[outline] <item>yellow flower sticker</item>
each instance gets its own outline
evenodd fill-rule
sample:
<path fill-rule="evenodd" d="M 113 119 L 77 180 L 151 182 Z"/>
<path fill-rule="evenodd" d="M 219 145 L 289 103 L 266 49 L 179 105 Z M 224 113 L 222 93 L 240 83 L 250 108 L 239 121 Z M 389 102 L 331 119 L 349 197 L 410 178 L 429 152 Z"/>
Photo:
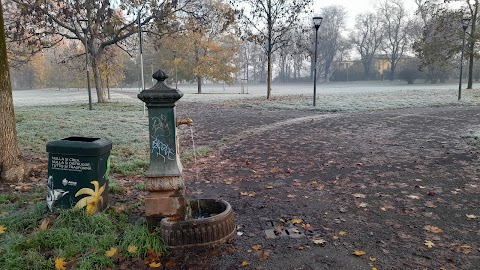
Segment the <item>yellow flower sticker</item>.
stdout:
<path fill-rule="evenodd" d="M 81 209 L 85 207 L 86 207 L 86 213 L 89 215 L 95 214 L 97 210 L 100 203 L 103 205 L 103 200 L 102 193 L 103 193 L 105 189 L 106 184 L 99 188 L 99 184 L 98 181 L 94 180 L 95 181 L 89 182 L 94 185 L 94 190 L 89 188 L 83 188 L 78 191 L 75 195 L 75 197 L 77 197 L 84 194 L 89 195 L 79 200 L 75 206 L 74 209 Z"/>

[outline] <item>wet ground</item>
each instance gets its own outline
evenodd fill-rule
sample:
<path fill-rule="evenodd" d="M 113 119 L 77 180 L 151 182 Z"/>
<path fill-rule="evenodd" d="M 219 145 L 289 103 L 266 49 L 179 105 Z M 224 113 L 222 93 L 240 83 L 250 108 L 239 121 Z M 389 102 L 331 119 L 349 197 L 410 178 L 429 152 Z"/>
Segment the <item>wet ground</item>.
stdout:
<path fill-rule="evenodd" d="M 239 235 L 229 244 L 209 253 L 174 257 L 183 269 L 237 269 L 247 262 L 250 269 L 386 269 L 480 269 L 480 211 L 479 150 L 467 136 L 479 127 L 480 107 L 468 107 L 415 109 L 349 114 L 325 114 L 292 110 L 286 111 L 199 104 L 181 103 L 178 107 L 179 116 L 192 118 L 195 122 L 196 145 L 208 145 L 216 150 L 194 163 L 186 164 L 184 172 L 189 195 L 206 198 L 222 198 L 230 202 L 236 213 Z M 272 239 L 267 238 L 268 233 L 276 230 L 282 233 Z M 184 147 L 189 147 L 190 141 L 184 140 Z M 293 234 L 287 236 L 288 227 Z"/>

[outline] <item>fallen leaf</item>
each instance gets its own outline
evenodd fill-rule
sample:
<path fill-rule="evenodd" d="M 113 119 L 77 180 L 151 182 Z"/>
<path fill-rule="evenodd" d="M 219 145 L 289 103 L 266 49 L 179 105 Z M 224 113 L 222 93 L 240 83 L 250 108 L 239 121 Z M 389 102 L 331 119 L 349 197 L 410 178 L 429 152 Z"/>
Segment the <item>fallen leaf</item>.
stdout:
<path fill-rule="evenodd" d="M 105 256 L 108 257 L 112 257 L 117 253 L 118 249 L 116 247 L 112 247 L 107 251 L 105 252 Z"/>
<path fill-rule="evenodd" d="M 332 237 L 333 240 L 338 240 L 339 238 L 339 237 L 335 235 L 333 236 Z"/>
<path fill-rule="evenodd" d="M 149 267 L 154 268 L 158 268 L 162 265 L 161 262 L 151 262 L 149 265 L 148 263 Z"/>
<path fill-rule="evenodd" d="M 356 198 L 366 198 L 366 195 L 358 193 L 354 193 L 356 194 L 351 194 Z"/>
<path fill-rule="evenodd" d="M 416 195 L 407 195 L 408 198 L 413 199 L 420 199 L 420 197 Z"/>
<path fill-rule="evenodd" d="M 267 189 L 273 189 L 273 186 L 271 185 L 264 187 Z"/>
<path fill-rule="evenodd" d="M 277 171 L 276 169 L 273 169 L 272 168 L 271 173 L 275 174 Z"/>
<path fill-rule="evenodd" d="M 313 239 L 313 242 L 318 245 L 323 245 L 327 243 L 327 241 L 323 239 Z"/>
<path fill-rule="evenodd" d="M 428 225 L 424 227 L 424 229 L 430 232 L 437 234 L 439 234 L 443 232 L 443 230 L 437 227 L 429 225 Z"/>
<path fill-rule="evenodd" d="M 243 261 L 241 264 L 242 267 L 245 267 L 249 265 L 250 263 L 246 261 Z"/>
<path fill-rule="evenodd" d="M 465 216 L 469 219 L 475 219 L 478 217 L 476 215 L 472 214 L 468 214 Z"/>
<path fill-rule="evenodd" d="M 270 252 L 263 250 L 262 251 L 259 256 L 259 260 L 262 261 L 264 261 L 268 259 L 270 254 Z"/>
<path fill-rule="evenodd" d="M 433 202 L 429 201 L 427 201 L 424 205 L 429 208 L 435 208 L 438 206 L 435 206 Z"/>
<path fill-rule="evenodd" d="M 288 193 L 287 198 L 295 198 L 298 196 L 293 194 L 289 194 Z"/>
<path fill-rule="evenodd" d="M 309 224 L 305 224 L 301 227 L 305 230 L 308 231 L 313 231 L 313 229 L 311 225 Z"/>
<path fill-rule="evenodd" d="M 471 246 L 467 245 L 463 245 L 459 248 L 461 248 L 461 252 L 465 254 L 467 254 L 471 253 Z"/>
<path fill-rule="evenodd" d="M 300 250 L 304 250 L 306 248 L 304 246 L 300 246 L 296 249 Z"/>
<path fill-rule="evenodd" d="M 7 227 L 3 225 L 0 225 L 0 235 L 5 233 L 7 229 Z"/>
<path fill-rule="evenodd" d="M 369 257 L 369 260 L 372 262 L 376 262 L 376 258 L 374 257 Z"/>
<path fill-rule="evenodd" d="M 46 231 L 48 228 L 50 222 L 48 218 L 44 218 L 46 219 L 43 219 L 39 227 L 40 231 Z"/>
<path fill-rule="evenodd" d="M 172 261 L 167 261 L 165 264 L 166 267 L 168 268 L 172 268 L 176 266 L 176 263 Z"/>
<path fill-rule="evenodd" d="M 302 219 L 293 219 L 292 218 L 291 223 L 295 225 L 296 224 L 301 224 L 303 222 Z"/>
<path fill-rule="evenodd" d="M 56 258 L 55 261 L 55 269 L 58 270 L 66 270 L 66 267 L 67 263 L 66 263 L 64 258 Z"/>
<path fill-rule="evenodd" d="M 435 246 L 434 243 L 428 240 L 427 239 L 424 243 L 424 245 L 428 247 L 429 248 L 431 248 Z"/>
<path fill-rule="evenodd" d="M 252 245 L 252 249 L 256 251 L 258 251 L 262 250 L 262 246 L 258 244 L 253 246 Z"/>
<path fill-rule="evenodd" d="M 300 231 L 298 229 L 295 229 L 291 231 L 296 234 L 300 234 Z"/>
<path fill-rule="evenodd" d="M 366 252 L 358 250 L 355 251 L 351 254 L 358 256 L 362 256 L 366 254 Z"/>
<path fill-rule="evenodd" d="M 363 202 L 361 203 L 360 203 L 356 206 L 363 208 L 367 207 L 368 205 L 368 204 Z"/>
<path fill-rule="evenodd" d="M 249 197 L 256 197 L 256 193 L 255 193 L 251 192 L 253 193 L 248 194 Z"/>
<path fill-rule="evenodd" d="M 138 249 L 137 247 L 133 245 L 129 245 L 127 249 L 128 253 L 133 254 L 137 253 Z"/>
<path fill-rule="evenodd" d="M 373 267 L 372 270 L 379 270 L 375 267 Z"/>
<path fill-rule="evenodd" d="M 343 231 L 341 231 L 338 233 L 340 236 L 344 236 L 347 235 L 347 232 Z"/>

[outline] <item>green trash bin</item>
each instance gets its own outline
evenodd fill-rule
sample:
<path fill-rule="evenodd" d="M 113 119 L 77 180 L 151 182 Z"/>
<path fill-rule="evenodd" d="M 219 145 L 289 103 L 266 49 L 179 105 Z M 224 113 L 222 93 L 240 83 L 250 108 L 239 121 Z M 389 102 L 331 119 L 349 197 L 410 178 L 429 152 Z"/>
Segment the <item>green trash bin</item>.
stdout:
<path fill-rule="evenodd" d="M 104 210 L 108 204 L 108 193 L 110 165 L 110 151 L 112 147 L 112 143 L 108 140 L 99 138 L 77 137 L 69 137 L 61 140 L 53 141 L 47 143 L 46 150 L 49 155 L 48 165 L 47 198 L 47 206 L 51 211 L 56 208 L 84 208 L 88 214 L 93 214 Z"/>

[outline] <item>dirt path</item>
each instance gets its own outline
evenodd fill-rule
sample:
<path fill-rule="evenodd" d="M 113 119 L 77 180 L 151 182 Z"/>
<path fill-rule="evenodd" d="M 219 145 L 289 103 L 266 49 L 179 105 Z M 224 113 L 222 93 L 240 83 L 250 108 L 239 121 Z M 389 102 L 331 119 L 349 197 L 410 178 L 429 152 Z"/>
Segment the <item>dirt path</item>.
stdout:
<path fill-rule="evenodd" d="M 468 219 L 467 215 L 480 216 L 479 201 L 480 190 L 478 149 L 469 144 L 465 136 L 471 130 L 479 127 L 480 107 L 415 109 L 355 114 L 318 114 L 301 111 L 275 111 L 207 105 L 181 104 L 178 109 L 179 115 L 194 118 L 197 144 L 215 147 L 215 151 L 197 163 L 187 165 L 184 172 L 190 194 L 199 197 L 221 197 L 230 202 L 235 210 L 240 231 L 244 234 L 239 236 L 214 259 L 184 261 L 185 267 L 194 269 L 216 265 L 214 269 L 237 269 L 244 260 L 253 269 L 388 269 L 480 269 L 480 233 L 479 218 Z M 295 225 L 304 237 L 294 238 L 285 236 L 272 239 L 265 238 L 265 231 L 280 226 L 288 227 L 297 219 L 310 226 Z M 367 254 L 359 257 L 351 254 L 355 251 L 363 251 Z M 252 250 L 253 245 L 262 245 L 262 251 Z M 326 240 L 325 245 L 317 245 L 314 240 Z"/>

